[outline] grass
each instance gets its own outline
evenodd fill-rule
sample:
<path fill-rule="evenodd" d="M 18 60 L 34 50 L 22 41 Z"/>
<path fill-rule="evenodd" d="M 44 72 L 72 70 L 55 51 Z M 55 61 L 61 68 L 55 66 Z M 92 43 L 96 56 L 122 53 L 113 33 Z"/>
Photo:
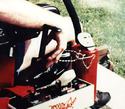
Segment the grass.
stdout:
<path fill-rule="evenodd" d="M 77 1 L 81 1 L 79 0 L 72 0 L 74 4 L 80 19 L 83 25 L 84 31 L 86 31 L 93 34 L 95 42 L 97 46 L 106 45 L 108 46 L 110 53 L 110 57 L 115 66 L 115 72 L 116 72 L 123 77 L 125 77 L 125 38 L 125 13 L 125 8 L 124 6 L 125 2 L 124 0 L 120 0 L 118 1 L 114 0 L 114 1 L 117 5 L 112 4 L 114 3 L 110 3 L 110 5 L 100 6 L 100 5 L 96 7 L 97 6 L 91 6 L 83 3 L 81 4 Z M 64 6 L 61 0 L 29 0 L 33 2 L 33 3 L 37 3 L 39 2 L 44 3 L 48 3 L 57 7 L 61 10 L 61 14 L 64 15 L 68 15 Z M 107 0 L 103 0 L 105 1 Z"/>

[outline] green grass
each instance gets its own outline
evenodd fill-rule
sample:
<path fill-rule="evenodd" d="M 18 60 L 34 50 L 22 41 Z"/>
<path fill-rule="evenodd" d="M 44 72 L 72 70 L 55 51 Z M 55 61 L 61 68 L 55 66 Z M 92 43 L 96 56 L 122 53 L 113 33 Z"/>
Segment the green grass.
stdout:
<path fill-rule="evenodd" d="M 120 8 L 116 9 L 118 11 L 110 11 L 109 9 L 102 7 L 90 7 L 83 4 L 82 5 L 78 4 L 77 0 L 72 0 L 74 4 L 80 19 L 83 25 L 84 31 L 86 31 L 93 34 L 95 42 L 97 46 L 106 45 L 108 46 L 110 53 L 110 57 L 115 66 L 115 72 L 124 77 L 125 77 L 125 39 L 125 9 L 124 4 L 125 6 L 125 2 L 124 0 L 120 0 L 118 1 Z M 33 3 L 37 3 L 39 2 L 44 3 L 48 3 L 57 7 L 61 10 L 61 14 L 64 15 L 68 15 L 64 6 L 61 0 L 29 0 L 33 2 Z M 112 4 L 111 5 L 112 7 Z M 115 7 L 114 8 L 115 10 Z"/>

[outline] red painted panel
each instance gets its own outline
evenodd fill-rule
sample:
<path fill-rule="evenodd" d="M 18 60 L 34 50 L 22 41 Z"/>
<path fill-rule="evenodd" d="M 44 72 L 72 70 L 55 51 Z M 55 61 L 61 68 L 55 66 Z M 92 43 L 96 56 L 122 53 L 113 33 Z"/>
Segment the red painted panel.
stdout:
<path fill-rule="evenodd" d="M 2 56 L 1 58 L 0 56 L 0 87 L 8 87 L 13 85 L 14 81 L 14 74 L 15 66 L 15 62 L 14 58 L 10 58 L 6 56 Z"/>

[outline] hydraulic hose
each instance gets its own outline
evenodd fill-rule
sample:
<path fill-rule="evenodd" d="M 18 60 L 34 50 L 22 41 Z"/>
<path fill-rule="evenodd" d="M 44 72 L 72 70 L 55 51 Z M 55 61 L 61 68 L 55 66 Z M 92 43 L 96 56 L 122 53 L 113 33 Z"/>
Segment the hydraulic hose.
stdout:
<path fill-rule="evenodd" d="M 71 1 L 72 0 L 63 0 L 63 1 L 68 12 L 70 17 L 71 17 L 71 21 L 72 20 L 75 31 L 75 34 L 76 38 L 75 38 L 77 43 L 79 43 L 78 38 L 77 40 L 77 36 L 80 32 L 81 34 L 81 28 L 79 19 L 75 9 Z"/>

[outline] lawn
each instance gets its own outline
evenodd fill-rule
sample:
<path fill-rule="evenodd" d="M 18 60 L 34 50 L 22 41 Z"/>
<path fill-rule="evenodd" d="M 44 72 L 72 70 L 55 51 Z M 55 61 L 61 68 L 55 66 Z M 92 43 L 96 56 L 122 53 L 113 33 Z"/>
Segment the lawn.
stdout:
<path fill-rule="evenodd" d="M 115 72 L 124 77 L 125 77 L 125 36 L 125 14 L 125 9 L 124 4 L 125 6 L 125 1 L 123 0 L 87 0 L 72 0 L 74 4 L 78 14 L 81 22 L 82 22 L 84 31 L 86 31 L 94 35 L 93 36 L 95 42 L 97 46 L 102 46 L 104 45 L 108 46 L 109 52 L 110 50 L 110 58 L 113 63 L 114 63 Z M 64 15 L 68 15 L 64 6 L 61 0 L 28 0 L 31 1 L 34 3 L 38 3 L 39 2 L 44 3 L 48 3 L 57 7 L 61 10 L 61 14 Z M 97 2 L 100 1 L 102 2 Z"/>

